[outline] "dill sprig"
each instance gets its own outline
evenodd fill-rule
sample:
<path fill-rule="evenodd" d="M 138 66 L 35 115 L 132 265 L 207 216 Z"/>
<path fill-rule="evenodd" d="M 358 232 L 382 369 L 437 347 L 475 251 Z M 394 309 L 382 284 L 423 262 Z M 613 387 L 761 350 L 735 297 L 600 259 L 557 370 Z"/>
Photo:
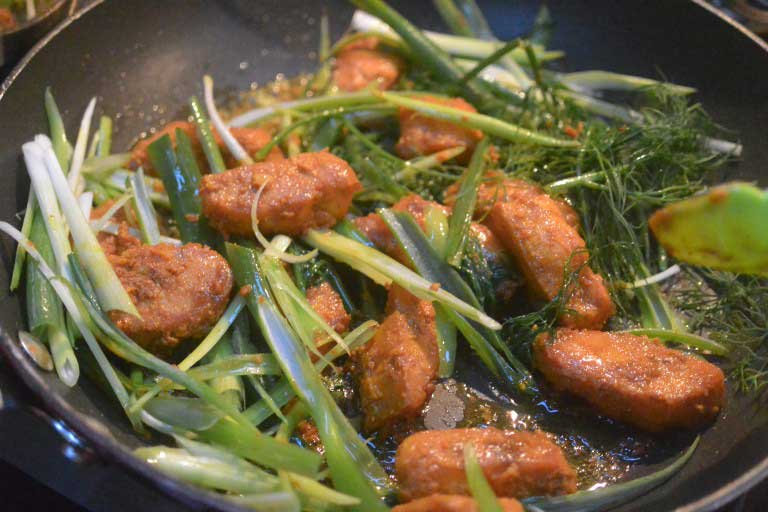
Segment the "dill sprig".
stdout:
<path fill-rule="evenodd" d="M 673 297 L 673 305 L 686 315 L 691 329 L 704 334 L 730 348 L 731 373 L 740 391 L 762 392 L 768 383 L 768 350 L 765 345 L 768 340 L 768 311 L 765 306 L 768 301 L 768 279 L 698 268 L 685 267 L 684 277 L 676 287 Z"/>

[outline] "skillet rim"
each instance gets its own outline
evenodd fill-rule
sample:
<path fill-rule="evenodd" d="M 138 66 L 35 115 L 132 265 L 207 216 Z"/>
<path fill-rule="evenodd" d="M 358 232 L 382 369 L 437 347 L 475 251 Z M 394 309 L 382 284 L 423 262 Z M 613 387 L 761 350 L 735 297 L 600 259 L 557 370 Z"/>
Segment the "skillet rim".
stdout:
<path fill-rule="evenodd" d="M 105 434 L 92 425 L 93 421 L 74 410 L 62 396 L 45 392 L 46 388 L 34 374 L 35 368 L 12 337 L 0 326 L 0 347 L 15 372 L 43 404 L 92 445 L 100 458 L 106 462 L 116 462 L 169 496 L 195 508 L 205 506 L 227 511 L 241 511 L 248 510 L 222 498 L 218 493 L 205 491 L 163 473 L 136 457 L 109 434 Z M 760 482 L 768 477 L 768 454 L 763 459 L 726 484 L 697 500 L 677 508 L 678 512 L 705 512 L 712 511 L 729 503 L 747 492 Z M 13 69 L 0 86 L 0 102 L 4 99 L 5 94 L 19 76 L 39 52 L 61 32 L 106 0 L 95 0 L 90 4 L 69 16 L 35 44 Z M 709 4 L 704 0 L 688 0 L 693 4 L 705 10 L 749 39 L 768 54 L 768 42 L 762 39 L 743 25 Z"/>

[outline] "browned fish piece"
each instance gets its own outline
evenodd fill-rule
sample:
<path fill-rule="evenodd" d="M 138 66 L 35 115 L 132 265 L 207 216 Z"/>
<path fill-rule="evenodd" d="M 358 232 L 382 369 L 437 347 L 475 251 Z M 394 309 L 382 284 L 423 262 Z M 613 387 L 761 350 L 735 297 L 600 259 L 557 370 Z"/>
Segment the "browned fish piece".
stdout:
<path fill-rule="evenodd" d="M 530 194 L 545 194 L 544 190 L 535 184 L 518 179 L 509 179 L 502 172 L 496 171 L 487 172 L 483 181 L 478 188 L 476 205 L 474 215 L 478 219 L 484 219 L 496 203 L 514 201 L 518 197 Z M 573 207 L 563 199 L 552 197 L 558 208 L 568 224 L 578 231 L 581 227 L 579 216 Z M 461 182 L 457 182 L 447 187 L 444 193 L 444 200 L 447 205 L 454 206 Z"/>
<path fill-rule="evenodd" d="M 403 441 L 397 450 L 395 466 L 400 489 L 400 497 L 405 501 L 437 494 L 470 495 L 464 464 L 464 446 L 469 443 L 474 447 L 478 461 L 486 478 L 497 496 L 519 498 L 540 495 L 560 495 L 576 492 L 576 474 L 566 460 L 560 448 L 556 445 L 542 432 L 505 431 L 494 428 L 423 431 L 410 436 Z"/>
<path fill-rule="evenodd" d="M 308 288 L 306 292 L 306 296 L 308 301 L 312 307 L 326 322 L 332 328 L 339 334 L 347 332 L 351 321 L 351 316 L 346 310 L 340 295 L 336 291 L 329 283 L 324 282 L 316 286 Z"/>
<path fill-rule="evenodd" d="M 360 190 L 361 186 L 352 168 L 343 160 L 328 152 L 323 151 L 312 153 L 303 153 L 287 159 L 259 163 L 230 170 L 223 173 L 202 176 L 200 195 L 203 213 L 209 220 L 212 226 L 223 233 L 242 236 L 253 236 L 251 220 L 251 207 L 259 188 L 265 184 L 258 206 L 259 229 L 267 236 L 280 233 L 297 237 L 312 228 L 329 228 L 346 215 L 355 193 Z"/>
<path fill-rule="evenodd" d="M 233 283 L 233 277 L 228 263 L 221 255 L 209 248 L 195 243 L 186 244 L 179 247 L 167 244 L 143 245 L 126 233 L 102 241 L 105 252 L 117 275 L 140 314 L 141 319 L 119 311 L 109 312 L 111 318 L 126 335 L 148 350 L 160 356 L 167 356 L 180 341 L 203 337 L 221 316 L 228 303 Z"/>
<path fill-rule="evenodd" d="M 382 323 L 373 338 L 366 345 L 356 352 L 360 382 L 360 393 L 364 416 L 364 429 L 369 432 L 392 426 L 400 422 L 406 422 L 418 416 L 432 393 L 437 375 L 438 363 L 437 335 L 434 308 L 430 302 L 421 300 L 398 286 L 391 286 L 387 306 L 388 315 Z"/>
<path fill-rule="evenodd" d="M 401 134 L 395 148 L 396 154 L 405 159 L 409 159 L 423 155 L 429 155 L 444 150 L 461 146 L 468 148 L 456 159 L 462 163 L 468 162 L 477 143 L 482 137 L 482 132 L 473 129 L 469 129 L 447 121 L 428 117 L 423 114 L 404 108 L 400 108 L 399 115 Z M 461 98 L 442 98 L 427 96 L 419 96 L 419 100 L 449 107 L 473 113 L 478 112 L 473 106 Z"/>
<path fill-rule="evenodd" d="M 373 84 L 380 90 L 390 89 L 397 82 L 405 65 L 402 58 L 392 53 L 387 52 L 381 49 L 380 41 L 374 37 L 365 37 L 347 45 L 336 56 L 333 69 L 333 80 L 342 91 L 351 92 L 359 91 Z"/>
<path fill-rule="evenodd" d="M 509 252 L 525 278 L 529 293 L 536 299 L 549 301 L 555 298 L 563 287 L 566 271 L 579 273 L 567 291 L 569 298 L 566 305 L 570 311 L 561 316 L 560 323 L 565 326 L 583 328 L 601 328 L 614 313 L 614 305 L 602 278 L 587 265 L 589 257 L 584 241 L 563 213 L 563 206 L 535 187 L 527 185 L 505 187 L 507 201 L 496 201 L 489 211 L 485 222 Z"/>
<path fill-rule="evenodd" d="M 723 372 L 713 364 L 692 355 L 665 347 L 656 340 L 624 333 L 615 333 L 561 328 L 556 331 L 554 339 L 545 334 L 538 336 L 533 349 L 535 366 L 554 387 L 581 397 L 606 416 L 627 422 L 649 431 L 660 431 L 676 428 L 696 428 L 707 424 L 715 418 L 723 406 L 725 389 Z"/>
<path fill-rule="evenodd" d="M 480 512 L 479 507 L 474 499 L 468 496 L 458 495 L 436 494 L 426 497 L 417 499 L 404 504 L 399 505 L 393 508 L 391 512 Z M 515 499 L 509 498 L 501 498 L 497 500 L 503 512 L 523 512 L 524 510 L 521 503 Z"/>

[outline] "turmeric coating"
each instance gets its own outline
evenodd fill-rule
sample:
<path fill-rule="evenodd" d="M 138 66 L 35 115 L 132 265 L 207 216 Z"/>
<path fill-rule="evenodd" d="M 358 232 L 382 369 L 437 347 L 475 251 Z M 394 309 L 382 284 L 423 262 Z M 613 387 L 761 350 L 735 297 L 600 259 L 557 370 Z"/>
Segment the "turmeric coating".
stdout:
<path fill-rule="evenodd" d="M 479 507 L 474 499 L 468 496 L 458 495 L 436 494 L 426 497 L 417 499 L 393 508 L 391 512 L 480 512 Z M 497 500 L 503 512 L 523 512 L 524 510 L 521 503 L 515 499 L 507 498 L 501 498 Z"/>
<path fill-rule="evenodd" d="M 224 258 L 210 248 L 194 243 L 186 244 L 179 247 L 168 244 L 144 245 L 128 234 L 124 224 L 120 234 L 101 237 L 101 245 L 117 275 L 140 314 L 141 319 L 117 310 L 108 313 L 120 330 L 147 350 L 163 357 L 168 356 L 181 340 L 202 338 L 222 315 L 228 303 L 233 284 L 233 277 L 229 266 Z"/>
<path fill-rule="evenodd" d="M 436 494 L 470 495 L 464 464 L 464 446 L 469 443 L 474 447 L 480 467 L 497 496 L 502 497 L 522 498 L 541 495 L 560 495 L 576 492 L 576 474 L 566 460 L 560 448 L 556 445 L 542 432 L 505 431 L 494 428 L 473 428 L 469 429 L 438 430 L 419 432 L 408 437 L 399 446 L 396 456 L 396 472 L 400 486 L 400 498 L 407 501 Z"/>
<path fill-rule="evenodd" d="M 366 88 L 372 85 L 381 90 L 388 90 L 397 82 L 404 67 L 403 59 L 396 55 L 380 49 L 380 41 L 375 37 L 364 37 L 345 46 L 336 56 L 333 71 L 333 80 L 340 90 L 347 92 L 355 92 Z"/>
<path fill-rule="evenodd" d="M 410 159 L 419 156 L 432 154 L 444 150 L 462 146 L 467 149 L 456 159 L 461 163 L 467 163 L 477 143 L 482 137 L 482 132 L 472 129 L 462 127 L 448 121 L 428 117 L 421 113 L 400 107 L 399 111 L 400 131 L 400 137 L 395 147 L 395 151 L 401 158 Z M 478 112 L 473 106 L 461 98 L 443 98 L 428 96 L 420 96 L 419 100 L 439 105 L 446 106 L 473 113 Z"/>
<path fill-rule="evenodd" d="M 360 394 L 364 417 L 364 428 L 368 433 L 385 427 L 390 428 L 413 419 L 419 415 L 433 391 L 438 368 L 438 354 L 435 310 L 430 302 L 421 300 L 398 286 L 391 286 L 387 306 L 387 316 L 372 339 L 355 354 L 360 372 Z"/>
<path fill-rule="evenodd" d="M 625 333 L 615 333 L 561 328 L 557 330 L 553 339 L 547 334 L 540 335 L 535 342 L 533 351 L 535 366 L 555 388 L 577 395 L 609 417 L 630 423 L 643 429 L 656 432 L 676 428 L 698 428 L 712 421 L 723 407 L 725 389 L 723 372 L 716 366 L 692 355 L 665 347 L 657 340 Z"/>
<path fill-rule="evenodd" d="M 567 273 L 574 273 L 573 282 L 565 291 L 567 297 L 566 312 L 560 316 L 560 322 L 563 326 L 600 329 L 614 313 L 614 305 L 602 278 L 588 266 L 589 255 L 584 242 L 573 224 L 577 222 L 575 214 L 569 206 L 550 197 L 538 187 L 520 180 L 505 180 L 498 184 L 484 184 L 479 188 L 477 211 L 485 215 L 485 223 L 509 252 L 525 279 L 528 291 L 533 298 L 544 301 L 550 301 L 557 297 L 563 287 Z"/>
<path fill-rule="evenodd" d="M 253 237 L 251 208 L 260 187 L 264 186 L 257 209 L 260 231 L 266 236 L 277 234 L 298 236 L 313 228 L 329 228 L 346 215 L 355 193 L 360 190 L 361 186 L 352 168 L 343 160 L 328 152 L 322 151 L 313 153 L 303 153 L 287 159 L 259 163 L 230 170 L 223 173 L 203 176 L 200 188 L 200 195 L 203 213 L 214 228 L 226 234 Z"/>

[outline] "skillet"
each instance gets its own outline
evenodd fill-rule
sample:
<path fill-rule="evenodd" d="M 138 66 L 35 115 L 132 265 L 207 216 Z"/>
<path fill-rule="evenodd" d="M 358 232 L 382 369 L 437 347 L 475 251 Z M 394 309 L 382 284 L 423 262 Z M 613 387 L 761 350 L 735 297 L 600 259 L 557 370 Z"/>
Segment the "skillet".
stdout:
<path fill-rule="evenodd" d="M 0 219 L 10 219 L 24 207 L 29 183 L 18 151 L 22 143 L 46 128 L 42 97 L 44 86 L 51 85 L 71 135 L 76 132 L 79 117 L 90 96 L 97 95 L 101 111 L 115 117 L 115 148 L 127 148 L 138 133 L 184 115 L 188 96 L 199 93 L 202 74 L 215 76 L 219 92 L 242 90 L 274 78 L 277 73 L 289 75 L 314 69 L 319 17 L 324 7 L 329 14 L 334 38 L 345 29 L 353 9 L 343 1 L 249 0 L 124 0 L 96 3 L 54 31 L 23 60 L 0 89 L 0 162 L 4 186 L 0 191 Z M 646 76 L 665 76 L 671 81 L 696 87 L 701 101 L 716 121 L 734 130 L 744 145 L 743 161 L 730 172 L 729 177 L 753 180 L 768 186 L 768 146 L 765 142 L 768 126 L 768 46 L 699 3 L 682 0 L 655 2 L 644 0 L 555 0 L 547 2 L 557 25 L 551 46 L 566 51 L 568 70 L 603 69 Z M 84 377 L 75 389 L 68 389 L 52 374 L 41 373 L 25 356 L 13 338 L 24 323 L 23 300 L 3 293 L 0 297 L 0 344 L 12 367 L 55 417 L 62 418 L 104 458 L 126 467 L 194 509 L 239 510 L 222 499 L 168 477 L 135 459 L 129 451 L 141 444 L 114 401 Z M 684 469 L 664 485 L 619 510 L 712 510 L 726 503 L 768 475 L 768 413 L 759 398 L 733 395 L 719 421 L 705 432 L 697 452 Z M 491 0 L 480 3 L 499 38 L 509 39 L 526 32 L 538 9 L 538 1 Z M 430 2 L 392 2 L 394 6 L 423 28 L 442 28 Z M 7 290 L 13 247 L 4 239 L 0 289 Z M 482 390 L 488 384 L 477 374 L 468 376 L 470 385 Z"/>

